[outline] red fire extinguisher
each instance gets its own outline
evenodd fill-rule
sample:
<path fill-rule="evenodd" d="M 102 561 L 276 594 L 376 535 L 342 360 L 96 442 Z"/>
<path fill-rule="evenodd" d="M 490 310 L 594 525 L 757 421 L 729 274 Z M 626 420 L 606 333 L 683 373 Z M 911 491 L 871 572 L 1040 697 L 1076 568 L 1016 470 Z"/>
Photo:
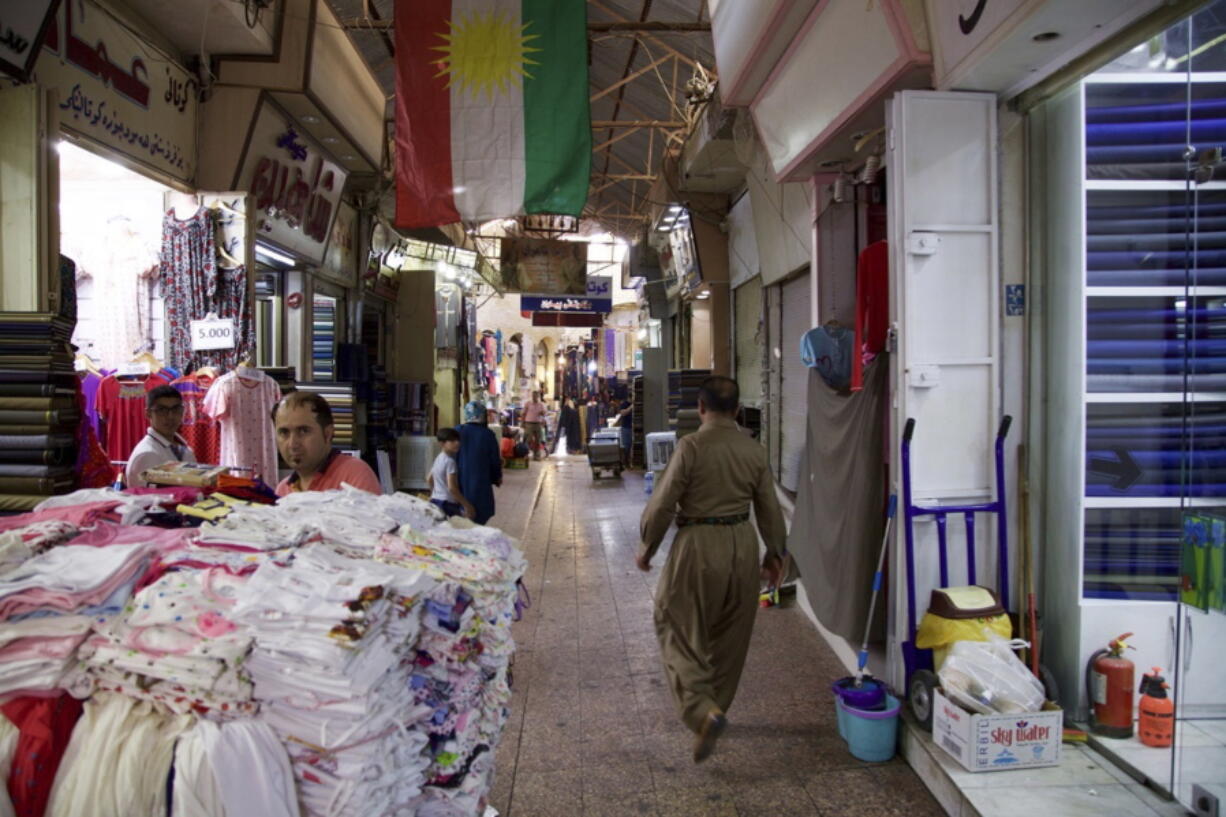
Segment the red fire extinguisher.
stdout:
<path fill-rule="evenodd" d="M 1172 745 L 1174 722 L 1174 703 L 1167 695 L 1167 685 L 1159 667 L 1152 667 L 1152 673 L 1143 675 L 1140 688 L 1141 696 L 1138 707 L 1139 715 L 1139 739 L 1143 744 L 1153 747 L 1168 747 Z"/>
<path fill-rule="evenodd" d="M 1090 725 L 1093 732 L 1107 737 L 1128 738 L 1134 734 L 1133 717 L 1133 692 L 1135 669 L 1133 662 L 1123 657 L 1124 651 L 1132 648 L 1124 642 L 1133 633 L 1125 633 L 1110 642 L 1107 649 L 1100 649 L 1091 656 L 1086 668 L 1086 683 L 1090 714 Z"/>

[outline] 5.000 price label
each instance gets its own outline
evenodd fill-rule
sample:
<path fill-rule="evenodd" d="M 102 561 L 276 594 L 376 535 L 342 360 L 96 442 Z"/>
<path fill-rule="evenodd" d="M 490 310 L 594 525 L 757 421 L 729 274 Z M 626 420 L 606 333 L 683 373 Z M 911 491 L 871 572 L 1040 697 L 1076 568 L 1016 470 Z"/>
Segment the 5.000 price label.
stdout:
<path fill-rule="evenodd" d="M 205 319 L 190 321 L 190 329 L 193 351 L 224 349 L 232 349 L 236 346 L 235 329 L 235 322 L 231 319 Z"/>

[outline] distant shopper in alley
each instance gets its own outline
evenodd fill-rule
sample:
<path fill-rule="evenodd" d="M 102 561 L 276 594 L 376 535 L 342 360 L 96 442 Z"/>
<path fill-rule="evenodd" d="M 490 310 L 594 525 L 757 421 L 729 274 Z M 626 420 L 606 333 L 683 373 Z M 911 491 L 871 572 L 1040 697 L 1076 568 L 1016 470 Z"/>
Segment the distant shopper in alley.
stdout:
<path fill-rule="evenodd" d="M 316 393 L 295 391 L 288 394 L 274 408 L 272 414 L 278 448 L 282 458 L 294 471 L 276 486 L 276 495 L 281 496 L 300 491 L 323 491 L 339 489 L 345 484 L 375 494 L 383 493 L 380 484 L 371 467 L 361 460 L 342 453 L 332 445 L 335 426 L 330 406 L 322 396 Z"/>
<path fill-rule="evenodd" d="M 681 439 L 641 518 L 641 546 L 635 563 L 646 572 L 674 518 L 679 529 L 665 563 L 657 591 L 654 618 L 664 666 L 681 718 L 695 734 L 693 760 L 698 763 L 709 757 L 727 724 L 726 713 L 734 698 L 752 635 L 762 572 L 777 587 L 787 537 L 764 447 L 739 431 L 734 419 L 739 406 L 739 389 L 735 380 L 716 376 L 703 381 L 699 396 L 700 430 Z M 759 539 L 750 518 L 751 503 L 767 552 L 759 568 Z"/>
<path fill-rule="evenodd" d="M 457 461 L 461 444 L 459 431 L 451 426 L 440 430 L 437 434 L 437 439 L 443 448 L 433 464 L 429 477 L 431 496 L 431 502 L 442 510 L 450 517 L 462 515 L 471 518 L 475 516 L 475 509 L 460 490 Z"/>
<path fill-rule="evenodd" d="M 523 412 L 523 421 L 526 441 L 532 452 L 534 459 L 539 459 L 544 454 L 542 431 L 546 416 L 546 406 L 541 400 L 540 392 L 533 392 L 530 401 L 525 404 Z"/>
<path fill-rule="evenodd" d="M 457 460 L 461 493 L 473 506 L 475 513 L 472 518 L 476 523 L 484 525 L 495 513 L 494 487 L 502 484 L 502 461 L 499 441 L 487 425 L 487 413 L 484 404 L 474 401 L 466 404 L 464 408 L 464 423 L 459 427 L 460 449 Z"/>

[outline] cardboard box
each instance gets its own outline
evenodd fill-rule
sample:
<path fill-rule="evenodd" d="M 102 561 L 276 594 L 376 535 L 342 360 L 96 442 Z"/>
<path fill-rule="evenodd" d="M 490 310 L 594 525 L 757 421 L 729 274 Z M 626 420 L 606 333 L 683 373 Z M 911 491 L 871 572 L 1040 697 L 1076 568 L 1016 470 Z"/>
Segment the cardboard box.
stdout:
<path fill-rule="evenodd" d="M 1059 765 L 1062 744 L 1063 714 L 1059 707 L 1049 702 L 1038 712 L 1008 715 L 985 715 L 969 713 L 946 698 L 939 689 L 934 691 L 933 740 L 955 758 L 970 772 L 980 772 Z"/>

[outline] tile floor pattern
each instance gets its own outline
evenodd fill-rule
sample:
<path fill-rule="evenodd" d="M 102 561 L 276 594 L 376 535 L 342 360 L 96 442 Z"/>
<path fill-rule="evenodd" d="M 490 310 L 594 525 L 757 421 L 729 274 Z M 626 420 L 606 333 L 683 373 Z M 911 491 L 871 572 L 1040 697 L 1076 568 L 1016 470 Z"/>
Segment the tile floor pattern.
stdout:
<path fill-rule="evenodd" d="M 641 473 L 593 482 L 584 457 L 556 457 L 525 472 L 508 472 L 493 523 L 522 538 L 530 566 L 525 580 L 535 603 L 514 629 L 518 647 L 511 718 L 499 748 L 492 804 L 505 817 L 684 817 L 723 816 L 933 817 L 944 813 L 901 757 L 885 764 L 864 764 L 851 756 L 838 735 L 828 686 L 845 672 L 798 608 L 759 610 L 749 661 L 726 732 L 713 759 L 698 767 L 690 761 L 691 736 L 677 718 L 660 667 L 652 620 L 653 593 L 660 569 L 642 575 L 633 564 L 639 517 L 645 502 Z M 535 509 L 530 504 L 539 479 L 541 488 Z"/>

